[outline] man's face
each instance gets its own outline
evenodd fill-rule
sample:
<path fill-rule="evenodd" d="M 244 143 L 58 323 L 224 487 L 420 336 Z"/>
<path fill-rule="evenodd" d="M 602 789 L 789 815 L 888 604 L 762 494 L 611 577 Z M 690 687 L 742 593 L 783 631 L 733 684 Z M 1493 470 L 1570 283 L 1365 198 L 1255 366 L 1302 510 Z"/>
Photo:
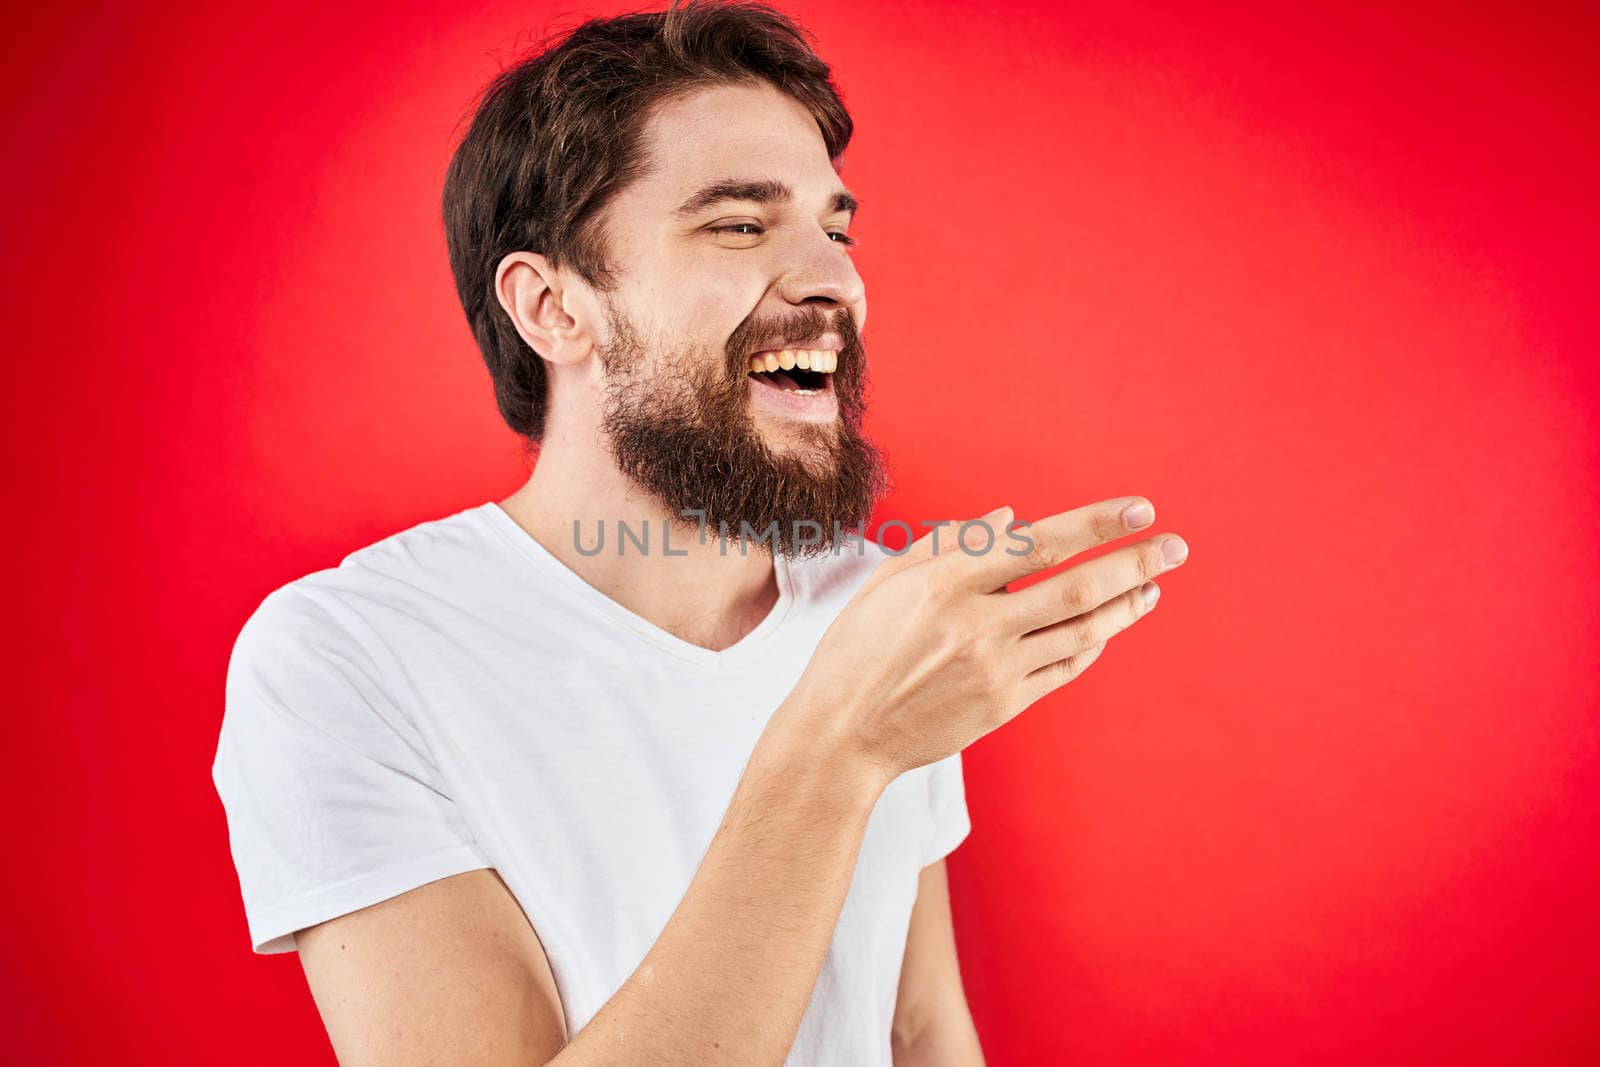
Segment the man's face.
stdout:
<path fill-rule="evenodd" d="M 881 456 L 860 432 L 867 372 L 860 334 L 866 315 L 865 293 L 844 241 L 851 219 L 846 189 L 832 168 L 817 124 L 801 104 L 771 88 L 717 86 L 658 105 L 645 129 L 649 172 L 614 198 L 604 216 L 605 242 L 619 285 L 601 298 L 606 310 L 606 332 L 597 345 L 605 375 L 603 426 L 619 468 L 672 512 L 703 511 L 713 537 L 723 523 L 729 536 L 772 528 L 774 551 L 803 556 L 832 546 L 834 530 L 865 524 L 885 484 Z M 838 364 L 832 373 L 783 370 L 795 350 L 831 353 L 811 363 Z M 822 527 L 815 544 L 796 543 L 796 523 L 805 519 Z M 782 350 L 778 372 L 753 373 L 752 360 Z M 732 196 L 712 197 L 708 188 L 735 183 Z M 817 535 L 815 526 L 799 529 L 801 543 Z"/>

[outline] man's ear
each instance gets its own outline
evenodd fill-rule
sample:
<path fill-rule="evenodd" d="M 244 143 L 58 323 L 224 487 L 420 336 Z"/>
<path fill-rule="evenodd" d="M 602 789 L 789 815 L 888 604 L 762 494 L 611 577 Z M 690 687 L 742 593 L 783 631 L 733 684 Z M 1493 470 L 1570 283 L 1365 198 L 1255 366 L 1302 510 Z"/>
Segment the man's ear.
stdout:
<path fill-rule="evenodd" d="M 498 264 L 493 291 L 523 340 L 544 359 L 556 364 L 575 364 L 588 357 L 593 347 L 593 338 L 587 324 L 567 312 L 568 295 L 562 273 L 553 269 L 546 258 L 539 253 L 518 251 L 506 255 Z"/>

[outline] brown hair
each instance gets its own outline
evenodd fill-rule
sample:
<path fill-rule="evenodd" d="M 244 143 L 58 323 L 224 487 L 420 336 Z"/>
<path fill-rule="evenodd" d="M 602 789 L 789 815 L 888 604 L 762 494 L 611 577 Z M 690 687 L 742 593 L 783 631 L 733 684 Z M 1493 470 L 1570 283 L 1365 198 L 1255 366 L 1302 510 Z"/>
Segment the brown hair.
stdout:
<path fill-rule="evenodd" d="M 565 266 L 602 293 L 615 285 L 598 216 L 610 198 L 644 172 L 642 133 L 650 108 L 666 99 L 707 85 L 768 83 L 799 101 L 815 118 L 835 167 L 852 135 L 852 121 L 808 35 L 785 15 L 760 2 L 673 2 L 667 10 L 592 19 L 499 73 L 484 90 L 469 129 L 450 161 L 441 201 L 450 265 L 465 313 L 493 380 L 497 405 L 505 422 L 531 446 L 543 436 L 546 401 L 544 361 L 522 339 L 491 289 L 502 257 L 519 249 L 540 252 L 556 267 Z"/>

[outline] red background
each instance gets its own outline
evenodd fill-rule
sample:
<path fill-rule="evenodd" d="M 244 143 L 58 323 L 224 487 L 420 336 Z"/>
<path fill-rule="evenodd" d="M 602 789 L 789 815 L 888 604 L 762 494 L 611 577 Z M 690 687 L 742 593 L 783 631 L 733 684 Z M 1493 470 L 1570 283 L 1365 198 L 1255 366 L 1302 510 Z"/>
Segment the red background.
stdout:
<path fill-rule="evenodd" d="M 1125 493 L 1145 494 L 1193 550 L 1153 616 L 1114 642 L 1089 673 L 966 751 L 972 836 L 949 860 L 957 933 L 971 1003 L 991 1064 L 1600 1063 L 1596 548 L 1595 17 L 1556 9 L 1288 14 L 1273 7 L 899 4 L 857 0 L 788 7 L 816 32 L 859 124 L 843 173 L 863 199 L 857 255 L 869 288 L 874 432 L 899 479 L 878 518 L 961 517 L 1009 502 L 1026 518 Z M 7 27 L 4 55 L 6 446 L 14 481 L 10 752 L 4 939 L 6 1032 L 29 1062 L 333 1062 L 295 956 L 252 956 L 210 770 L 232 637 L 266 591 L 407 525 L 507 494 L 524 477 L 451 288 L 436 203 L 453 135 L 477 88 L 541 28 L 611 7 L 389 3 L 36 13 Z"/>

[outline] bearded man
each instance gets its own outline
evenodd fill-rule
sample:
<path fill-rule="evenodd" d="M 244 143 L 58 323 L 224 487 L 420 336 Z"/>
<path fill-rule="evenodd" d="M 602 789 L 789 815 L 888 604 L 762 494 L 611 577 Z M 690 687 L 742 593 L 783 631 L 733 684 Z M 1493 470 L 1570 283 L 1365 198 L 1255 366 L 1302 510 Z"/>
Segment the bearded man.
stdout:
<path fill-rule="evenodd" d="M 336 1053 L 344 1064 L 982 1064 L 953 938 L 943 858 L 969 833 L 960 750 L 1078 674 L 1147 607 L 1160 554 L 1153 541 L 1132 545 L 1011 594 L 1007 584 L 1152 520 L 1146 500 L 1120 497 L 1033 523 L 1020 551 L 940 551 L 936 531 L 898 554 L 857 535 L 885 488 L 883 457 L 863 435 L 866 295 L 849 250 L 857 199 L 839 175 L 853 127 L 823 63 L 791 20 L 760 4 L 694 4 L 589 22 L 500 75 L 487 89 L 449 168 L 442 198 L 451 269 L 504 419 L 537 460 L 516 492 L 401 531 L 268 594 L 234 643 L 213 778 L 225 808 L 254 952 L 297 952 Z M 963 525 L 1017 527 L 1005 508 Z"/>

